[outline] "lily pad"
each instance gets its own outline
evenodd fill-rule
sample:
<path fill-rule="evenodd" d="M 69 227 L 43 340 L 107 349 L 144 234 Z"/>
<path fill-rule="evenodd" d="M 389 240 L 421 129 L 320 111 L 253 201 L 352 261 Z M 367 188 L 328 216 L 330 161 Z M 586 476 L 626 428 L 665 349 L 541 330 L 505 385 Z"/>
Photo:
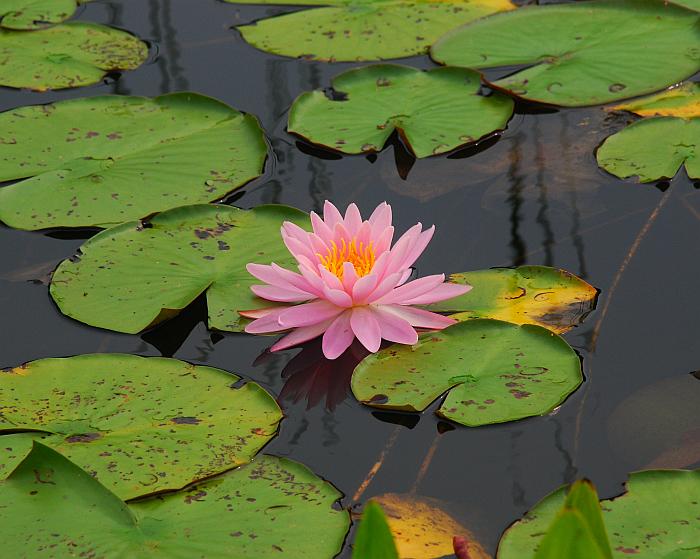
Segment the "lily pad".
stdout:
<path fill-rule="evenodd" d="M 0 27 L 18 30 L 32 30 L 39 29 L 60 23 L 71 17 L 77 8 L 78 0 L 3 0 L 3 4 L 0 8 Z"/>
<path fill-rule="evenodd" d="M 47 105 L 25 107 L 0 114 L 0 181 L 33 177 L 0 189 L 0 219 L 12 227 L 31 230 L 53 227 L 108 226 L 183 205 L 217 200 L 261 174 L 267 153 L 264 135 L 255 116 L 243 114 L 219 101 L 193 93 L 177 93 L 154 98 L 115 96 L 74 99 Z"/>
<path fill-rule="evenodd" d="M 700 178 L 700 118 L 687 119 L 674 117 L 655 117 L 638 121 L 607 138 L 597 150 L 596 157 L 599 165 L 608 172 L 620 178 L 637 177 L 639 181 L 644 183 L 674 177 L 680 168 L 684 166 L 689 177 L 693 179 Z"/>
<path fill-rule="evenodd" d="M 148 45 L 129 33 L 98 24 L 83 22 L 69 22 L 49 28 L 30 32 L 0 29 L 0 86 L 4 86 L 42 91 L 83 86 L 100 82 L 110 72 L 136 69 L 147 59 Z"/>
<path fill-rule="evenodd" d="M 205 291 L 209 310 L 209 326 L 214 329 L 237 332 L 243 331 L 246 321 L 238 314 L 239 310 L 259 309 L 274 304 L 253 295 L 249 287 L 258 282 L 244 267 L 251 262 L 274 262 L 284 267 L 292 266 L 294 260 L 285 246 L 279 232 L 282 221 L 290 221 L 310 229 L 308 214 L 286 206 L 264 205 L 248 211 L 224 205 L 193 205 L 166 211 L 144 223 L 139 221 L 129 222 L 101 232 L 83 245 L 77 257 L 63 261 L 54 273 L 50 289 L 52 297 L 64 314 L 90 325 L 126 333 L 137 333 L 177 314 Z"/>
<path fill-rule="evenodd" d="M 562 338 L 541 327 L 529 325 L 520 326 L 495 320 L 479 319 L 456 324 L 441 331 L 423 334 L 415 346 L 392 345 L 364 359 L 355 370 L 352 380 L 353 394 L 363 403 L 377 408 L 413 411 L 423 411 L 446 391 L 448 395 L 437 412 L 439 416 L 469 426 L 474 426 L 511 421 L 548 413 L 564 401 L 583 382 L 581 364 L 577 355 Z"/>
<path fill-rule="evenodd" d="M 238 27 L 245 40 L 257 48 L 279 55 L 325 61 L 367 61 L 407 57 L 425 53 L 431 44 L 448 30 L 492 13 L 514 9 L 513 4 L 507 0 L 245 0 L 225 0 L 230 3 L 326 6 L 315 9 L 286 14 Z"/>
<path fill-rule="evenodd" d="M 700 552 L 700 524 L 697 520 L 700 515 L 700 471 L 669 470 L 663 471 L 652 470 L 632 474 L 626 486 L 627 492 L 618 497 L 601 501 L 603 521 L 607 530 L 614 558 L 657 559 L 689 559 L 697 557 Z M 519 559 L 533 556 L 547 530 L 564 503 L 567 491 L 563 488 L 548 496 L 505 532 L 499 544 L 497 559 Z"/>
<path fill-rule="evenodd" d="M 466 25 L 447 34 L 432 47 L 432 58 L 441 63 L 472 68 L 487 68 L 525 66 L 521 70 L 492 82 L 493 86 L 528 100 L 563 106 L 581 106 L 599 104 L 653 92 L 679 82 L 700 70 L 700 17 L 697 12 L 659 0 L 602 0 L 527 7 L 491 17 Z"/>
<path fill-rule="evenodd" d="M 700 83 L 688 82 L 678 87 L 667 90 L 661 93 L 645 97 L 611 107 L 610 110 L 625 110 L 644 117 L 653 116 L 670 116 L 686 118 L 700 117 Z"/>
<path fill-rule="evenodd" d="M 556 333 L 564 333 L 580 323 L 594 307 L 598 291 L 582 279 L 564 270 L 542 266 L 523 266 L 515 268 L 496 268 L 450 275 L 449 282 L 472 285 L 472 290 L 465 294 L 447 301 L 427 306 L 432 311 L 454 313 L 451 317 L 461 321 L 479 318 L 490 318 L 518 324 L 532 324 L 542 326 Z"/>
<path fill-rule="evenodd" d="M 288 130 L 312 142 L 344 153 L 353 154 L 380 151 L 393 131 L 397 130 L 407 147 L 419 158 L 444 153 L 505 128 L 513 112 L 513 100 L 497 93 L 487 96 L 480 95 L 481 82 L 479 74 L 468 69 L 442 68 L 426 71 L 398 65 L 375 65 L 346 72 L 335 77 L 331 83 L 334 91 L 343 97 L 331 99 L 321 90 L 303 93 L 294 103 L 289 115 Z"/>
<path fill-rule="evenodd" d="M 238 384 L 240 377 L 218 369 L 193 365 L 173 359 L 149 358 L 120 354 L 96 354 L 58 359 L 42 359 L 0 373 L 0 446 L 8 435 L 10 445 L 27 443 L 6 432 L 31 431 L 42 437 L 42 442 L 78 464 L 124 500 L 156 492 L 176 489 L 247 462 L 275 435 L 282 415 L 273 398 L 255 383 Z"/>
<path fill-rule="evenodd" d="M 339 491 L 298 463 L 270 456 L 262 456 L 249 464 L 183 491 L 126 504 L 73 463 L 46 446 L 36 443 L 33 451 L 8 479 L 0 483 L 0 521 L 6 533 L 13 535 L 3 543 L 3 551 L 7 556 L 34 559 L 50 557 L 81 557 L 159 559 L 179 557 L 217 559 L 270 559 L 282 557 L 302 557 L 310 559 L 329 559 L 339 552 L 350 523 L 348 511 L 331 508 L 340 497 Z M 308 527 L 313 526 L 313 537 L 309 537 Z"/>

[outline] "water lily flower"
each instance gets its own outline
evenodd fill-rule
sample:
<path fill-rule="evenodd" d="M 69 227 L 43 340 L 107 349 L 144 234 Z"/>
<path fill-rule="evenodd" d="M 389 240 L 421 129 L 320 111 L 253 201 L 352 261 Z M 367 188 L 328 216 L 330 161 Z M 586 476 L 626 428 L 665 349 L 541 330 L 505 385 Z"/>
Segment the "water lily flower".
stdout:
<path fill-rule="evenodd" d="M 379 204 L 368 220 L 363 221 L 358 207 L 351 203 L 343 216 L 333 204 L 326 200 L 322 218 L 313 211 L 310 215 L 313 232 L 308 232 L 290 222 L 285 222 L 281 229 L 283 241 L 298 263 L 298 273 L 276 265 L 248 264 L 247 271 L 266 284 L 251 286 L 253 294 L 268 300 L 288 304 L 250 311 L 239 311 L 242 316 L 256 319 L 247 325 L 245 332 L 257 334 L 292 330 L 269 349 L 273 351 L 285 349 L 322 335 L 322 351 L 328 359 L 337 359 L 357 338 L 370 353 L 378 351 L 382 339 L 403 344 L 417 343 L 417 329 L 442 329 L 454 323 L 454 319 L 412 306 L 429 304 L 467 293 L 471 286 L 446 283 L 444 274 L 432 275 L 409 281 L 413 265 L 429 243 L 434 233 L 434 226 L 424 231 L 420 223 L 413 226 L 391 246 L 394 232 L 391 207 L 386 203 Z"/>

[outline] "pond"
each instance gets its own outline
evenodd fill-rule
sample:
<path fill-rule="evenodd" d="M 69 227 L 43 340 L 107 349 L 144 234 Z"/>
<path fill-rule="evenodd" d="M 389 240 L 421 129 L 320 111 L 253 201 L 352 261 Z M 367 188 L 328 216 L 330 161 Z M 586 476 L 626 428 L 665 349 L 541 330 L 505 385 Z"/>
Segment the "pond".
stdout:
<path fill-rule="evenodd" d="M 95 228 L 24 230 L 0 227 L 0 305 L 3 317 L 1 366 L 8 367 L 43 358 L 106 352 L 168 357 L 230 371 L 259 384 L 277 398 L 285 414 L 278 434 L 265 447 L 265 453 L 298 461 L 342 491 L 342 506 L 358 512 L 371 497 L 392 493 L 422 499 L 448 513 L 493 555 L 503 531 L 554 489 L 584 477 L 593 481 L 602 499 L 620 494 L 630 472 L 652 468 L 692 468 L 700 466 L 700 409 L 687 399 L 700 397 L 700 369 L 698 311 L 700 187 L 683 169 L 672 179 L 641 184 L 633 179 L 621 180 L 598 167 L 595 152 L 600 143 L 636 119 L 629 114 L 600 107 L 557 108 L 516 99 L 513 117 L 503 132 L 445 154 L 416 159 L 395 134 L 377 154 L 346 155 L 316 146 L 286 130 L 291 105 L 301 93 L 329 87 L 333 76 L 365 63 L 326 62 L 268 54 L 249 45 L 233 27 L 302 8 L 291 6 L 229 4 L 215 0 L 95 0 L 79 7 L 74 19 L 103 24 L 129 31 L 149 43 L 148 61 L 136 70 L 110 74 L 96 86 L 41 92 L 1 88 L 0 110 L 106 94 L 149 96 L 188 90 L 212 97 L 258 118 L 272 147 L 262 175 L 229 195 L 224 202 L 247 210 L 263 204 L 284 204 L 306 211 L 322 211 L 325 199 L 342 208 L 355 201 L 365 217 L 384 200 L 392 205 L 396 231 L 403 232 L 417 222 L 436 227 L 435 237 L 416 265 L 418 276 L 502 267 L 541 265 L 565 269 L 600 290 L 596 304 L 583 322 L 563 336 L 583 361 L 584 384 L 550 414 L 507 423 L 470 428 L 437 417 L 438 401 L 421 414 L 373 409 L 357 402 L 350 389 L 350 376 L 364 351 L 331 362 L 323 359 L 319 342 L 270 354 L 274 338 L 208 330 L 206 301 L 201 296 L 181 314 L 140 334 L 124 334 L 88 326 L 62 315 L 48 293 L 51 272 L 99 230 Z M 400 63 L 418 69 L 438 67 L 426 55 L 401 59 Z M 351 558 L 352 530 L 340 557 Z M 488 78 L 505 74 L 501 69 L 485 71 Z"/>

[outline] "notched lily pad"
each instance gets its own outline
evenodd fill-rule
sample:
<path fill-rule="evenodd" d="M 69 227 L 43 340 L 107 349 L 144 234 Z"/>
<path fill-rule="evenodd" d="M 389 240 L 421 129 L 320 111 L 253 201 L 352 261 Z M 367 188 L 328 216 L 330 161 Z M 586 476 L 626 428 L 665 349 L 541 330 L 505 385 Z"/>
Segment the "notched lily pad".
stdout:
<path fill-rule="evenodd" d="M 244 267 L 251 262 L 273 263 L 288 267 L 295 262 L 280 237 L 280 225 L 287 220 L 310 229 L 308 214 L 286 206 L 264 205 L 247 211 L 224 205 L 192 205 L 166 211 L 143 223 L 139 221 L 125 223 L 102 232 L 85 243 L 76 258 L 63 261 L 54 273 L 50 289 L 52 297 L 64 314 L 90 325 L 126 333 L 137 333 L 177 314 L 206 291 L 210 328 L 238 333 L 243 330 L 246 321 L 237 312 L 274 305 L 253 295 L 249 287 L 258 282 Z"/>
<path fill-rule="evenodd" d="M 624 110 L 644 117 L 655 116 L 669 116 L 687 118 L 700 117 L 700 83 L 688 82 L 677 87 L 664 91 L 664 92 L 610 107 L 609 110 Z"/>
<path fill-rule="evenodd" d="M 700 70 L 700 17 L 697 12 L 660 0 L 601 0 L 522 8 L 509 13 L 500 14 L 466 25 L 447 34 L 433 45 L 431 53 L 436 61 L 449 65 L 473 68 L 525 67 L 512 74 L 492 82 L 493 86 L 529 100 L 561 106 L 580 106 L 600 104 L 653 92 L 679 82 Z"/>
<path fill-rule="evenodd" d="M 68 22 L 57 26 L 30 32 L 0 29 L 0 86 L 4 86 L 42 91 L 83 86 L 100 82 L 110 72 L 136 69 L 147 59 L 148 45 L 129 33 L 98 24 L 83 22 Z"/>
<path fill-rule="evenodd" d="M 75 11 L 79 3 L 83 3 L 87 0 L 49 0 L 3 0 L 0 10 L 0 27 L 7 29 L 22 30 L 36 30 L 60 23 L 71 17 Z"/>
<path fill-rule="evenodd" d="M 218 369 L 193 365 L 172 359 L 115 354 L 95 354 L 66 358 L 37 360 L 0 374 L 0 446 L 24 444 L 16 454 L 21 456 L 21 448 L 28 450 L 27 440 L 4 434 L 21 430 L 36 432 L 42 443 L 65 455 L 123 499 L 129 499 L 157 492 L 176 489 L 247 462 L 275 435 L 282 414 L 274 399 L 255 383 L 246 383 L 241 387 L 233 387 L 240 377 Z"/>
<path fill-rule="evenodd" d="M 339 553 L 350 523 L 348 511 L 332 507 L 341 496 L 336 489 L 296 462 L 270 456 L 262 456 L 251 463 L 183 491 L 126 504 L 75 464 L 46 446 L 37 443 L 32 452 L 8 478 L 0 483 L 0 521 L 4 529 L 13 536 L 3 543 L 6 556 L 33 558 L 47 557 L 47 546 L 52 557 L 80 557 L 160 559 L 179 557 L 205 557 L 209 559 L 272 559 L 286 556 L 313 559 L 326 559 Z M 308 537 L 308 526 L 314 527 L 314 537 Z"/>
<path fill-rule="evenodd" d="M 565 333 L 583 321 L 595 306 L 598 290 L 576 276 L 563 270 L 544 266 L 523 266 L 515 268 L 496 268 L 450 275 L 449 282 L 472 285 L 472 290 L 465 294 L 447 301 L 427 306 L 432 311 L 452 313 L 451 317 L 461 321 L 479 318 L 490 318 L 518 324 L 532 324 L 542 326 L 558 334 Z"/>
<path fill-rule="evenodd" d="M 631 474 L 624 494 L 618 497 L 601 501 L 603 519 L 608 535 L 614 558 L 657 559 L 692 559 L 700 554 L 700 502 L 700 471 L 671 470 L 661 471 L 650 470 Z M 562 488 L 546 497 L 505 532 L 499 544 L 497 559 L 519 559 L 533 556 L 547 531 L 565 501 L 566 489 Z"/>
<path fill-rule="evenodd" d="M 264 4 L 322 6 L 311 10 L 304 10 L 258 21 L 238 28 L 246 41 L 259 49 L 279 55 L 326 61 L 366 61 L 407 57 L 425 53 L 431 44 L 448 30 L 492 13 L 514 9 L 514 5 L 507 0 L 245 0 L 225 0 L 237 4 Z"/>
<path fill-rule="evenodd" d="M 522 326 L 494 320 L 478 319 L 456 324 L 438 332 L 423 334 L 415 346 L 390 346 L 364 359 L 355 370 L 352 380 L 353 393 L 361 402 L 377 408 L 413 411 L 423 411 L 446 391 L 447 396 L 437 412 L 440 416 L 467 426 L 477 426 L 516 420 L 549 412 L 564 401 L 583 381 L 581 364 L 577 355 L 562 338 L 541 327 L 529 325 Z"/>
<path fill-rule="evenodd" d="M 24 107 L 0 114 L 0 181 L 30 178 L 0 189 L 0 219 L 12 227 L 31 230 L 53 227 L 109 226 L 179 206 L 218 200 L 262 173 L 267 151 L 264 135 L 256 118 L 242 113 L 219 101 L 194 93 L 176 93 L 154 98 L 119 96 L 106 96 L 68 100 L 46 105 Z"/>
<path fill-rule="evenodd" d="M 675 176 L 683 165 L 690 179 L 700 178 L 700 118 L 654 117 L 638 121 L 607 138 L 597 150 L 596 157 L 599 165 L 608 172 L 620 178 L 637 177 L 639 181 L 645 183 Z"/>
<path fill-rule="evenodd" d="M 395 65 L 375 65 L 346 72 L 335 77 L 332 82 L 333 89 L 342 95 L 342 99 L 331 99 L 321 90 L 303 93 L 295 102 L 289 114 L 288 131 L 306 138 L 312 142 L 344 153 L 355 154 L 380 151 L 392 133 L 396 130 L 408 148 L 419 158 L 448 152 L 497 131 L 504 129 L 513 112 L 513 100 L 497 93 L 488 96 L 480 95 L 481 82 L 479 74 L 468 69 L 442 68 L 426 71 Z"/>

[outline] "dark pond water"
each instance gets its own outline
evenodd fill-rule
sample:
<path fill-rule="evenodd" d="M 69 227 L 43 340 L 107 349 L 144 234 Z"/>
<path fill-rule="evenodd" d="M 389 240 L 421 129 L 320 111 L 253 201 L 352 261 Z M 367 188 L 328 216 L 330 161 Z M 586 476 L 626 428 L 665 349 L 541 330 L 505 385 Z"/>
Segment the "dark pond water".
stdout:
<path fill-rule="evenodd" d="M 616 407 L 635 391 L 659 381 L 686 382 L 700 366 L 698 308 L 700 190 L 683 174 L 667 184 L 643 185 L 617 180 L 598 169 L 592 152 L 606 136 L 622 127 L 626 120 L 597 108 L 557 111 L 520 106 L 504 135 L 477 148 L 414 163 L 401 146 L 390 146 L 375 157 L 339 157 L 305 146 L 285 132 L 286 114 L 295 96 L 306 90 L 327 86 L 332 76 L 353 65 L 313 63 L 268 55 L 248 46 L 231 26 L 290 10 L 266 6 L 238 6 L 211 0 L 98 0 L 81 9 L 78 18 L 122 27 L 153 43 L 151 63 L 96 87 L 42 94 L 0 89 L 0 109 L 77 97 L 112 93 L 150 96 L 187 89 L 215 97 L 260 118 L 274 150 L 264 176 L 238 191 L 228 202 L 247 208 L 271 201 L 317 211 L 327 198 L 342 207 L 355 200 L 365 214 L 384 199 L 392 204 L 400 231 L 418 221 L 438 227 L 434 241 L 417 265 L 420 275 L 529 263 L 562 267 L 578 275 L 602 290 L 597 307 L 584 324 L 565 336 L 582 356 L 587 382 L 553 415 L 498 426 L 473 429 L 448 426 L 429 411 L 420 416 L 375 413 L 354 401 L 347 387 L 353 359 L 323 367 L 317 345 L 289 364 L 299 350 L 265 355 L 270 338 L 212 333 L 205 328 L 205 305 L 197 304 L 176 319 L 139 337 L 88 328 L 59 314 L 42 282 L 60 260 L 72 254 L 92 232 L 23 233 L 0 227 L 0 303 L 2 311 L 2 367 L 44 357 L 96 352 L 125 352 L 143 355 L 163 355 L 224 368 L 254 379 L 283 400 L 287 418 L 266 451 L 303 462 L 343 490 L 347 507 L 384 492 L 411 493 L 438 499 L 492 551 L 503 529 L 549 491 L 580 476 L 592 478 L 603 497 L 619 493 L 627 472 L 644 467 L 661 455 L 661 465 L 690 466 L 700 461 L 700 408 L 677 410 L 660 389 L 637 414 L 638 419 L 619 424 L 612 415 Z M 683 457 L 663 455 L 665 441 L 683 441 Z M 401 62 L 423 68 L 433 66 L 426 56 Z M 700 391 L 700 382 L 687 382 L 687 390 Z M 623 434 L 610 443 L 610 428 Z M 660 423 L 677 427 L 654 431 Z"/>

